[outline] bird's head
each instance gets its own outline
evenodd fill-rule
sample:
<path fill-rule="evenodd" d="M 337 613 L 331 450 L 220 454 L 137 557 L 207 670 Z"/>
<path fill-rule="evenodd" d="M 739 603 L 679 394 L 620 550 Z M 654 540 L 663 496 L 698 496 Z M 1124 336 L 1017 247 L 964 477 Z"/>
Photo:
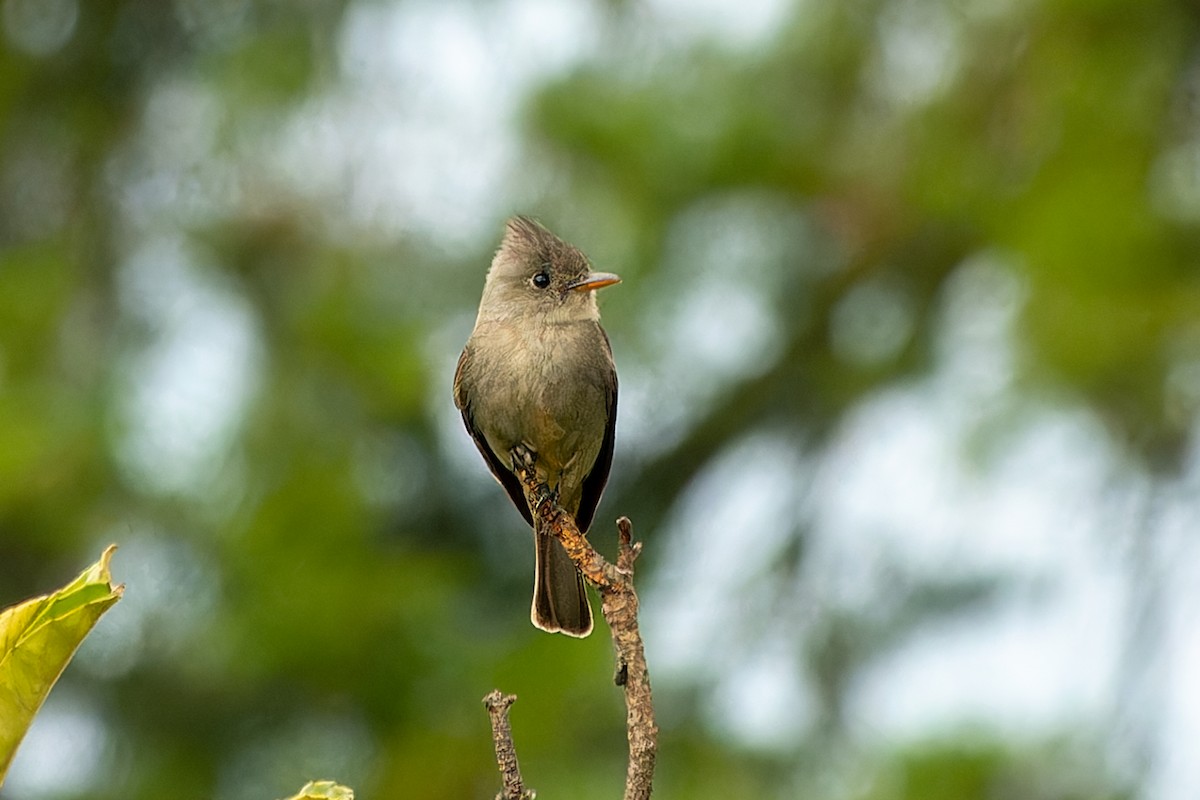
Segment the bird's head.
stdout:
<path fill-rule="evenodd" d="M 577 248 L 564 241 L 530 218 L 518 215 L 508 221 L 504 237 L 488 271 L 480 314 L 495 318 L 532 315 L 547 322 L 566 322 L 598 318 L 599 314 L 593 291 L 619 282 L 620 278 L 612 273 L 593 272 L 586 256 Z"/>

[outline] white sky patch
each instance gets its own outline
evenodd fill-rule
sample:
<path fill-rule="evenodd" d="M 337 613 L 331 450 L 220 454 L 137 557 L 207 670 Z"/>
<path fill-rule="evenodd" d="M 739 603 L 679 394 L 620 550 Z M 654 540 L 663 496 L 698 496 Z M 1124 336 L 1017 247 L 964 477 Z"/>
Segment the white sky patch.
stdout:
<path fill-rule="evenodd" d="M 103 781 L 102 767 L 106 754 L 106 724 L 87 697 L 67 686 L 58 686 L 48 697 L 25 736 L 7 773 L 4 785 L 6 796 L 35 800 L 76 795 Z"/>
<path fill-rule="evenodd" d="M 457 367 L 457 360 L 472 330 L 474 311 L 446 320 L 426 337 L 425 361 L 432 366 L 426 401 L 427 412 L 436 420 L 441 457 L 454 472 L 457 483 L 463 487 L 464 493 L 488 493 L 501 491 L 481 460 L 480 455 L 464 426 L 460 413 L 453 404 L 452 395 L 453 377 Z"/>
<path fill-rule="evenodd" d="M 201 227 L 227 214 L 241 197 L 241 173 L 221 148 L 218 131 L 228 122 L 227 109 L 222 107 L 220 95 L 198 78 L 175 75 L 154 86 L 148 95 L 142 111 L 139 133 L 114 153 L 106 166 L 106 177 L 119 201 L 126 226 L 144 233 L 152 228 L 173 228 L 180 225 Z"/>
<path fill-rule="evenodd" d="M 491 233 L 496 218 L 512 211 L 520 142 L 513 118 L 528 87 L 579 62 L 590 52 L 600 27 L 592 4 L 566 4 L 542 0 L 517 0 L 487 5 L 420 1 L 400 4 L 359 3 L 349 7 L 338 42 L 344 79 L 286 120 L 277 148 L 267 149 L 274 175 L 294 191 L 324 207 L 340 208 L 352 228 L 382 232 L 429 231 L 450 242 L 473 243 Z"/>
<path fill-rule="evenodd" d="M 1196 742 L 1200 740 L 1200 689 L 1195 678 L 1200 674 L 1200 542 L 1196 538 L 1197 521 L 1200 517 L 1200 435 L 1200 430 L 1194 430 L 1192 454 L 1186 476 L 1170 499 L 1163 515 L 1162 530 L 1159 534 L 1158 565 L 1162 573 L 1163 606 L 1166 612 L 1162 624 L 1166 656 L 1163 667 L 1156 676 L 1159 688 L 1158 707 L 1150 710 L 1155 715 L 1152 746 L 1157 758 L 1152 765 L 1144 797 L 1148 800 L 1182 800 L 1200 796 L 1200 762 L 1195 758 Z"/>
<path fill-rule="evenodd" d="M 101 543 L 119 541 L 118 567 L 126 589 L 120 604 L 104 616 L 85 640 L 72 664 L 98 678 L 111 679 L 124 675 L 147 659 L 172 658 L 187 653 L 189 663 L 198 666 L 203 662 L 198 634 L 210 624 L 220 591 L 220 572 L 205 556 L 188 542 L 171 536 L 169 531 L 146 525 L 125 523 L 99 537 Z"/>
<path fill-rule="evenodd" d="M 761 579 L 792 536 L 808 472 L 792 445 L 763 436 L 748 439 L 706 470 L 689 489 L 679 512 L 663 526 L 661 566 L 641 605 L 649 661 L 666 676 L 699 675 L 716 682 L 708 712 L 714 726 L 757 746 L 786 747 L 811 723 L 812 708 L 806 683 L 796 674 L 792 640 L 762 640 L 760 629 L 746 624 L 750 618 L 772 624 L 775 601 L 770 583 Z"/>
<path fill-rule="evenodd" d="M 940 367 L 933 379 L 950 395 L 962 397 L 959 405 L 972 411 L 974 418 L 993 410 L 997 401 L 1005 401 L 1012 386 L 1021 354 L 1012 334 L 1018 323 L 1018 316 L 1026 296 L 1026 288 L 1006 256 L 1002 253 L 985 251 L 972 255 L 956 268 L 942 287 L 943 297 L 939 312 L 938 326 L 941 332 L 934 344 Z"/>
<path fill-rule="evenodd" d="M 1020 739 L 1102 721 L 1112 710 L 1110 699 L 1120 635 L 1120 607 L 1111 586 L 1098 585 L 1086 578 L 1072 585 L 1068 579 L 1052 596 L 1033 603 L 1007 603 L 985 615 L 964 617 L 910 637 L 899 651 L 867 670 L 851 695 L 848 713 L 855 733 L 869 741 L 899 742 L 946 734 L 981 724 Z"/>
<path fill-rule="evenodd" d="M 732 3 L 727 0 L 650 0 L 649 5 L 662 28 L 672 31 L 672 35 L 688 40 L 713 39 L 735 46 L 748 46 L 761 43 L 778 31 L 783 22 L 794 12 L 795 3 L 784 0 L 742 0 Z"/>
<path fill-rule="evenodd" d="M 1101 423 L 1082 407 L 1026 404 L 1018 409 L 1012 383 L 1019 352 L 1011 336 L 1024 292 L 994 253 L 967 261 L 946 287 L 938 369 L 926 379 L 871 397 L 845 419 L 830 448 L 812 468 L 783 442 L 738 444 L 691 488 L 665 531 L 662 569 L 643 601 L 650 655 L 669 678 L 685 676 L 714 685 L 710 710 L 715 727 L 758 747 L 789 740 L 809 725 L 814 697 L 798 650 L 761 651 L 753 633 L 765 610 L 752 576 L 780 552 L 781 542 L 771 538 L 799 520 L 812 521 L 794 612 L 803 626 L 806 608 L 838 607 L 872 616 L 883 602 L 895 602 L 895 568 L 916 580 L 997 575 L 1005 588 L 992 602 L 928 621 L 859 673 L 847 701 L 852 730 L 861 741 L 904 742 L 980 726 L 1018 738 L 1102 727 L 1122 710 L 1132 591 L 1126 559 L 1131 533 L 1144 525 L 1144 479 L 1126 472 L 1127 464 Z M 1190 796 L 1200 777 L 1189 752 L 1200 728 L 1200 692 L 1194 688 L 1200 642 L 1200 569 L 1191 537 L 1179 536 L 1175 554 L 1161 558 L 1169 620 L 1163 652 L 1145 653 L 1171 681 L 1162 721 L 1150 714 L 1158 800 Z M 1181 489 L 1163 527 L 1193 531 L 1200 492 Z M 994 413 L 1008 420 L 1004 435 L 973 454 L 967 443 Z M 781 504 L 780 493 L 791 493 L 793 505 Z"/>
<path fill-rule="evenodd" d="M 815 538 L 804 570 L 805 596 L 818 604 L 855 608 L 865 613 L 888 597 L 879 558 L 900 558 L 915 575 L 980 574 L 996 571 L 1019 579 L 1014 599 L 918 632 L 893 654 L 867 670 L 849 701 L 860 735 L 902 739 L 973 722 L 993 724 L 1014 734 L 1099 719 L 1112 712 L 1112 693 L 1125 624 L 1124 590 L 1116 552 L 1097 534 L 1110 510 L 1094 502 L 1105 489 L 1111 453 L 1088 444 L 1098 430 L 1052 413 L 1015 441 L 992 475 L 972 477 L 958 455 L 959 434 L 928 413 L 932 399 L 915 390 L 882 397 L 849 421 L 837 452 L 821 464 L 814 487 L 805 486 L 806 467 L 787 446 L 754 441 L 736 449 L 688 490 L 680 517 L 666 527 L 671 548 L 645 602 L 647 634 L 656 664 L 667 672 L 730 675 L 717 683 L 713 709 L 716 724 L 748 742 L 787 741 L 799 733 L 811 712 L 808 689 L 796 672 L 795 653 L 757 654 L 743 620 L 760 616 L 768 602 L 752 589 L 791 532 L 805 498 L 816 501 Z M 791 670 L 777 668 L 779 659 L 790 660 Z"/>
<path fill-rule="evenodd" d="M 729 598 L 750 599 L 744 589 L 771 564 L 792 532 L 786 522 L 795 520 L 806 472 L 793 447 L 758 436 L 733 449 L 704 472 L 687 491 L 680 513 L 665 526 L 670 532 L 654 586 L 649 591 L 671 600 L 668 606 L 647 602 L 647 608 L 666 609 L 648 619 L 648 625 L 663 627 L 646 641 L 659 641 L 662 667 L 669 669 L 674 665 L 712 656 L 702 638 L 719 633 L 742 615 L 738 602 L 728 603 Z"/>
<path fill-rule="evenodd" d="M 618 364 L 621 382 L 621 437 L 637 449 L 662 447 L 683 433 L 730 378 L 744 376 L 764 367 L 774 353 L 779 327 L 766 299 L 757 289 L 734 280 L 706 277 L 674 290 L 673 311 L 663 306 L 660 315 L 650 317 L 657 329 L 646 333 L 656 348 L 651 361 L 638 363 L 631 357 Z"/>
<path fill-rule="evenodd" d="M 686 291 L 671 333 L 673 349 L 680 357 L 679 361 L 689 366 L 697 377 L 703 375 L 707 381 L 718 381 L 725 376 L 739 376 L 763 365 L 764 353 L 773 351 L 771 345 L 781 333 L 779 326 L 767 307 L 766 299 L 740 281 L 719 279 L 700 281 Z"/>
<path fill-rule="evenodd" d="M 795 270 L 794 254 L 810 234 L 802 210 L 771 195 L 746 192 L 711 198 L 686 211 L 676 222 L 663 263 L 640 294 L 647 306 L 639 317 L 645 324 L 637 339 L 646 345 L 640 362 L 631 354 L 619 364 L 622 396 L 632 402 L 621 404 L 621 438 L 635 448 L 656 448 L 671 443 L 729 380 L 763 371 L 778 354 L 781 329 L 776 301 L 787 270 Z M 804 313 L 793 306 L 788 313 Z"/>
<path fill-rule="evenodd" d="M 970 258 L 948 282 L 941 317 L 940 369 L 926 381 L 872 398 L 846 419 L 836 445 L 824 460 L 815 490 L 817 539 L 807 575 L 837 602 L 865 611 L 885 595 L 870 554 L 885 554 L 919 576 L 999 574 L 1017 579 L 1016 592 L 996 606 L 921 631 L 896 652 L 867 671 L 851 698 L 851 712 L 862 734 L 904 739 L 979 721 L 1021 734 L 1103 718 L 1114 711 L 1112 699 L 1125 628 L 1125 586 L 1117 546 L 1102 533 L 1122 507 L 1111 498 L 1120 460 L 1102 426 L 1087 413 L 1047 407 L 1026 409 L 990 455 L 968 462 L 965 446 L 981 420 L 1008 404 L 1016 354 L 1011 334 L 1024 292 L 995 253 Z"/>
<path fill-rule="evenodd" d="M 370 726 L 356 713 L 312 710 L 305 715 L 258 722 L 257 728 L 248 734 L 245 730 L 230 733 L 241 738 L 231 757 L 222 763 L 214 796 L 230 800 L 256 800 L 288 794 L 299 781 L 327 776 L 351 786 L 371 785 L 381 762 Z"/>
<path fill-rule="evenodd" d="M 1200 692 L 1196 685 L 1196 677 L 1200 673 L 1200 575 L 1195 565 L 1200 563 L 1200 549 L 1193 539 L 1180 554 L 1171 585 L 1170 617 L 1167 621 L 1167 634 L 1172 656 L 1166 678 L 1165 694 L 1166 702 L 1158 738 L 1159 759 L 1155 766 L 1146 796 L 1150 800 L 1177 800 L 1196 796 L 1196 790 L 1200 788 L 1200 765 L 1195 756 L 1196 741 L 1200 741 Z"/>
<path fill-rule="evenodd" d="M 795 671 L 795 657 L 789 642 L 777 638 L 765 640 L 746 660 L 745 668 L 738 671 L 735 678 L 721 682 L 711 696 L 706 712 L 714 727 L 727 733 L 738 741 L 767 750 L 786 750 L 799 743 L 815 721 L 816 705 L 808 684 Z"/>
<path fill-rule="evenodd" d="M 992 467 L 971 466 L 962 452 L 969 410 L 938 399 L 937 392 L 915 389 L 888 393 L 866 404 L 848 419 L 838 443 L 823 461 L 818 524 L 831 530 L 831 544 L 853 559 L 866 543 L 862 536 L 903 556 L 913 567 L 935 573 L 952 563 L 957 570 L 984 567 L 1052 572 L 1060 568 L 1063 557 L 1087 547 L 1111 510 L 1096 503 L 1114 467 L 1103 429 L 1089 417 L 1046 410 L 1027 419 L 1021 432 L 1013 434 Z"/>
<path fill-rule="evenodd" d="M 121 371 L 125 385 L 119 395 L 117 450 L 121 465 L 135 484 L 160 492 L 202 491 L 227 453 L 242 412 L 256 386 L 255 376 L 261 354 L 253 319 L 244 299 L 216 279 L 216 273 L 202 273 L 177 241 L 155 240 L 146 243 L 123 265 L 120 274 L 120 300 L 132 317 L 141 320 L 151 334 L 148 344 L 130 358 Z"/>
<path fill-rule="evenodd" d="M 927 0 L 898 0 L 884 6 L 878 22 L 878 56 L 871 73 L 871 79 L 882 95 L 903 105 L 916 106 L 932 100 L 949 87 L 957 75 L 961 60 L 961 22 L 953 5 Z"/>
<path fill-rule="evenodd" d="M 927 576 L 997 572 L 1017 579 L 1016 595 L 991 608 L 926 629 L 867 672 L 852 699 L 853 715 L 866 733 L 902 740 L 981 721 L 1019 736 L 1102 719 L 1114 711 L 1112 694 L 1125 630 L 1124 582 L 1115 545 L 1102 534 L 1112 510 L 1096 499 L 1104 495 L 1113 463 L 1101 429 L 1071 415 L 1050 413 L 1026 426 L 989 473 L 976 475 L 954 455 L 962 438 L 923 411 L 931 402 L 914 399 L 905 412 L 889 402 L 851 424 L 859 430 L 856 464 L 828 463 L 831 474 L 852 478 L 828 496 L 824 541 L 845 560 L 880 546 L 908 561 L 910 569 Z"/>
<path fill-rule="evenodd" d="M 904 554 L 915 558 L 924 557 L 931 549 L 942 550 L 955 539 L 955 508 L 948 498 L 962 495 L 952 483 L 957 480 L 955 445 L 940 427 L 941 420 L 930 420 L 927 402 L 916 392 L 895 392 L 862 407 L 846 421 L 836 443 L 824 455 L 814 495 L 821 499 L 813 510 L 815 527 L 819 532 L 808 571 L 812 580 L 824 585 L 820 592 L 832 594 L 836 603 L 864 610 L 877 601 L 871 554 Z"/>
<path fill-rule="evenodd" d="M 79 14 L 77 0 L 7 0 L 0 11 L 0 18 L 3 22 L 4 32 L 9 40 L 21 50 L 36 57 L 43 57 L 51 55 L 69 41 L 75 29 Z"/>

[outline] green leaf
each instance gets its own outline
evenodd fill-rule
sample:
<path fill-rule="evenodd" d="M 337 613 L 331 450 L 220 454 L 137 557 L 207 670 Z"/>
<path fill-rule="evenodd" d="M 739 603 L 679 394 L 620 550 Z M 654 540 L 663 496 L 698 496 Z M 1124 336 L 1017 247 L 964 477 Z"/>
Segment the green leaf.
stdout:
<path fill-rule="evenodd" d="M 353 791 L 346 787 L 338 785 L 333 781 L 310 781 L 296 795 L 286 800 L 353 800 L 354 796 Z"/>
<path fill-rule="evenodd" d="M 0 612 L 0 785 L 17 748 L 35 715 L 81 642 L 102 614 L 122 596 L 123 586 L 112 586 L 109 565 L 116 545 L 107 548 L 98 562 L 82 573 L 78 578 L 55 593 L 29 600 Z"/>

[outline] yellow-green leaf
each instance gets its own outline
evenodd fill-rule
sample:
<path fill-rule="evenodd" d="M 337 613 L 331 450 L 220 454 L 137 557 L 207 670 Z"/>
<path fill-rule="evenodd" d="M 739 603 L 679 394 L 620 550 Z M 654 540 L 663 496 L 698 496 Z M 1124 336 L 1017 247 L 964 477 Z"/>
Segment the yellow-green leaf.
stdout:
<path fill-rule="evenodd" d="M 286 800 L 353 800 L 354 796 L 353 791 L 346 787 L 338 785 L 333 781 L 311 781 L 302 788 L 300 792 Z"/>
<path fill-rule="evenodd" d="M 112 586 L 109 563 L 116 546 L 109 546 L 97 562 L 73 581 L 55 593 L 29 600 L 0 612 L 0 785 L 21 740 L 52 687 L 89 631 L 102 614 L 120 598 L 124 586 Z"/>

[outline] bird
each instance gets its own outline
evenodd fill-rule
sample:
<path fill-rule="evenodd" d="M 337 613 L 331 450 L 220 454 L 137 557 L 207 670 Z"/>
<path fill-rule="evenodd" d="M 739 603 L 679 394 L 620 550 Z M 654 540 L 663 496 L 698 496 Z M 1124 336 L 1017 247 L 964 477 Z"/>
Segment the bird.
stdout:
<path fill-rule="evenodd" d="M 587 533 L 609 476 L 614 450 L 618 384 L 610 342 L 601 325 L 595 290 L 621 282 L 616 274 L 593 271 L 587 256 L 530 217 L 516 216 L 506 222 L 503 238 L 488 270 L 474 328 L 459 358 L 453 384 L 454 402 L 470 435 L 488 467 L 534 532 L 535 574 L 530 620 L 537 629 L 582 638 L 592 632 L 593 618 L 582 577 L 560 543 L 532 513 L 512 464 L 512 448 L 523 444 L 535 457 L 537 479 L 556 493 L 559 506 L 572 517 L 581 533 Z"/>

